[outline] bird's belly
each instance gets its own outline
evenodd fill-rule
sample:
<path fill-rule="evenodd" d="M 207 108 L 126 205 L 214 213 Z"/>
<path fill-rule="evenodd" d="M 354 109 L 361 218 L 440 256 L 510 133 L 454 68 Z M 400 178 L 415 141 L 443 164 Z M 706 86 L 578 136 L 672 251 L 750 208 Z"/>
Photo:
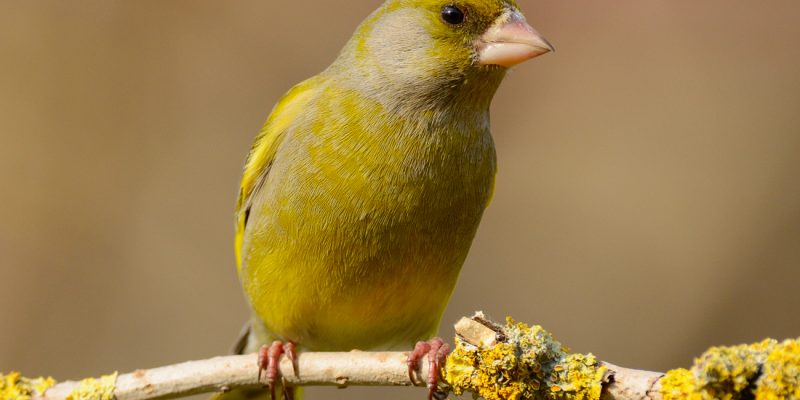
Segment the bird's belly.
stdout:
<path fill-rule="evenodd" d="M 434 333 L 457 279 L 458 273 L 466 255 L 480 215 L 467 218 L 463 215 L 448 225 L 440 218 L 424 223 L 399 226 L 387 226 L 376 222 L 363 221 L 358 229 L 351 230 L 346 234 L 327 232 L 308 233 L 289 240 L 262 239 L 283 242 L 282 246 L 260 256 L 250 258 L 242 280 L 256 314 L 277 338 L 299 342 L 306 348 L 317 350 L 338 350 L 386 348 L 406 348 L 417 340 L 430 337 Z"/>
<path fill-rule="evenodd" d="M 273 165 L 269 178 L 254 204 L 243 247 L 242 282 L 256 316 L 277 339 L 296 341 L 311 350 L 338 350 L 386 348 L 404 348 L 435 333 L 491 192 L 494 176 L 494 154 L 490 139 L 475 143 L 475 151 L 461 157 L 464 146 L 444 146 L 439 153 L 413 154 L 388 146 L 381 148 L 381 155 L 365 156 L 363 150 L 352 149 L 346 157 L 328 157 L 328 153 L 318 153 L 312 145 L 292 147 L 293 152 Z"/>
<path fill-rule="evenodd" d="M 304 299 L 295 302 L 304 312 L 284 325 L 267 323 L 272 329 L 288 338 L 295 338 L 304 347 L 315 350 L 386 349 L 408 349 L 415 341 L 429 338 L 435 333 L 442 313 L 455 283 L 455 277 L 425 276 L 415 272 L 411 274 L 398 267 L 396 272 L 364 279 L 357 287 L 317 288 L 303 292 Z M 461 266 L 453 266 L 456 271 Z"/>

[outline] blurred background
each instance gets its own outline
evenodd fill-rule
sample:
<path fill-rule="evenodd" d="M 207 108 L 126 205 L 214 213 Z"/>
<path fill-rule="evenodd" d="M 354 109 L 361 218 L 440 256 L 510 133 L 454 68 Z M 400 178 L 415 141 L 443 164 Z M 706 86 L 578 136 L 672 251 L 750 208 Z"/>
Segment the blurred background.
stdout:
<path fill-rule="evenodd" d="M 596 1 L 519 1 L 531 21 L 559 50 L 520 66 L 509 75 L 495 98 L 492 118 L 500 165 L 494 202 L 488 209 L 439 333 L 450 338 L 455 320 L 480 308 L 498 319 L 507 315 L 546 327 L 572 349 L 626 366 L 659 370 L 687 365 L 708 346 L 800 336 L 800 183 L 800 23 L 800 1 L 777 0 L 766 3 L 743 0 Z M 248 313 L 236 276 L 232 249 L 234 204 L 245 154 L 275 101 L 292 85 L 322 70 L 378 1 L 311 0 L 303 3 L 243 0 L 231 1 L 4 0 L 0 18 L 0 350 L 0 370 L 73 379 L 220 355 L 228 351 Z M 411 398 L 409 389 L 312 389 L 317 398 Z"/>

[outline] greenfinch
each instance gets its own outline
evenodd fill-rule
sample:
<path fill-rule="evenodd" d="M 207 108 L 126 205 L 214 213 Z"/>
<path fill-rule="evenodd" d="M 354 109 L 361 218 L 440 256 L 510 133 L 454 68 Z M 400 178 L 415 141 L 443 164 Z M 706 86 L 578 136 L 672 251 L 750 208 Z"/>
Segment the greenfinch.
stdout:
<path fill-rule="evenodd" d="M 261 354 L 268 383 L 274 388 L 277 359 L 285 352 L 292 357 L 295 345 L 308 351 L 347 351 L 353 349 L 409 349 L 419 340 L 409 368 L 427 353 L 434 362 L 444 351 L 441 341 L 423 342 L 434 335 L 493 189 L 496 167 L 495 149 L 489 126 L 489 105 L 508 68 L 553 49 L 528 23 L 513 0 L 388 0 L 365 19 L 333 63 L 321 73 L 295 86 L 279 101 L 255 140 L 245 164 L 236 211 L 235 250 L 239 277 L 252 310 L 252 320 L 238 350 L 252 352 L 267 344 Z M 431 392 L 436 381 L 428 381 Z"/>

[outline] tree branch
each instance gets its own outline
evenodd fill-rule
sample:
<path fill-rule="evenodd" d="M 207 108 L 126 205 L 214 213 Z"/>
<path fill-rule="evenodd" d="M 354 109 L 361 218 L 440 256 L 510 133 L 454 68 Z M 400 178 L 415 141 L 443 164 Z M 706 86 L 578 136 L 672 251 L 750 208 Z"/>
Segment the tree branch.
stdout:
<path fill-rule="evenodd" d="M 197 394 L 217 392 L 238 388 L 263 386 L 257 382 L 256 354 L 248 355 L 227 356 L 183 363 L 124 374 L 117 377 L 114 395 L 117 400 L 143 400 L 179 398 Z M 300 375 L 294 376 L 290 362 L 285 359 L 281 361 L 280 369 L 287 382 L 296 386 L 413 386 L 407 377 L 406 352 L 343 352 L 339 353 L 302 353 L 298 355 Z M 608 369 L 609 382 L 603 399 L 614 400 L 645 399 L 660 399 L 655 385 L 662 373 L 622 368 L 605 362 Z M 79 381 L 64 381 L 48 389 L 44 396 L 34 397 L 40 400 L 63 400 L 79 386 Z M 428 374 L 427 362 L 422 362 L 423 369 L 417 377 L 417 386 L 423 386 Z M 649 397 L 645 397 L 648 392 L 652 392 Z"/>
<path fill-rule="evenodd" d="M 440 389 L 457 393 L 470 392 L 490 400 L 502 400 L 512 398 L 550 400 L 578 399 L 595 400 L 673 400 L 689 398 L 710 399 L 727 397 L 791 398 L 800 394 L 800 340 L 788 340 L 781 343 L 771 340 L 749 345 L 713 348 L 697 359 L 692 370 L 678 369 L 664 373 L 630 369 L 599 361 L 591 354 L 569 353 L 542 327 L 517 323 L 510 319 L 502 326 L 488 320 L 480 313 L 456 323 L 456 345 L 441 373 L 443 384 Z M 256 354 L 220 357 L 93 379 L 55 384 L 51 378 L 25 379 L 14 373 L 0 376 L 0 398 L 32 398 L 38 400 L 59 400 L 78 398 L 130 400 L 170 399 L 196 394 L 264 386 L 257 378 Z M 421 386 L 428 380 L 428 362 L 422 362 L 414 383 L 408 378 L 407 352 L 352 352 L 324 353 L 304 352 L 299 354 L 297 372 L 287 358 L 282 359 L 279 367 L 286 384 L 296 386 Z"/>
<path fill-rule="evenodd" d="M 205 360 L 194 361 L 120 375 L 117 379 L 114 395 L 117 400 L 144 400 L 177 398 L 197 394 L 224 391 L 236 388 L 264 386 L 257 379 L 257 358 L 255 354 L 218 357 Z M 407 353 L 401 352 L 351 352 L 308 353 L 300 353 L 297 358 L 299 375 L 295 375 L 291 362 L 285 358 L 280 361 L 280 373 L 288 384 L 296 386 L 411 386 L 407 371 L 406 359 Z M 79 386 L 80 382 L 69 381 L 60 383 L 47 390 L 40 400 L 63 400 Z M 424 382 L 428 373 L 426 362 L 417 380 Z"/>

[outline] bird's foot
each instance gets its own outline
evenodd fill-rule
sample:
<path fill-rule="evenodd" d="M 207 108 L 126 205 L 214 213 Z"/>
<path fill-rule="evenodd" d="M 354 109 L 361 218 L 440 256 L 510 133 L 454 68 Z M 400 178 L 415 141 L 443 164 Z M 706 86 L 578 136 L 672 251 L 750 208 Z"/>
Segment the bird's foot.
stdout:
<path fill-rule="evenodd" d="M 417 342 L 413 351 L 409 354 L 407 362 L 409 378 L 412 383 L 416 383 L 415 373 L 420 367 L 420 362 L 427 354 L 429 366 L 429 373 L 427 381 L 428 393 L 428 400 L 432 400 L 437 389 L 438 380 L 440 367 L 444 364 L 450 351 L 449 346 L 440 338 L 437 337 L 430 340 Z"/>
<path fill-rule="evenodd" d="M 296 350 L 296 345 L 292 342 L 283 342 L 275 340 L 271 345 L 263 345 L 260 349 L 258 355 L 258 380 L 261 381 L 262 374 L 265 376 L 271 399 L 275 400 L 275 386 L 280 374 L 279 365 L 281 356 L 285 354 L 292 363 L 294 375 L 298 374 Z M 282 397 L 287 400 L 292 400 L 294 396 L 294 390 L 283 381 L 281 385 L 282 389 Z"/>

